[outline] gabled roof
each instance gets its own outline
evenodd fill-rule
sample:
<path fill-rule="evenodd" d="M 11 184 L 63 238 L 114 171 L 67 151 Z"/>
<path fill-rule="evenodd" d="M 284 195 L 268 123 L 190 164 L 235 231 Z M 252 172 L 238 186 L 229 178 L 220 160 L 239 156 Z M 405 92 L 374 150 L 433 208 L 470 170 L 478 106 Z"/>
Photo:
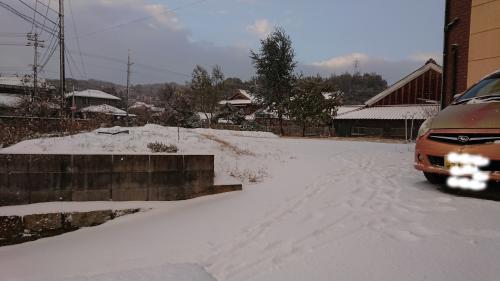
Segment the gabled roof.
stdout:
<path fill-rule="evenodd" d="M 442 68 L 435 61 L 431 59 L 423 66 L 402 79 L 395 83 L 391 86 L 382 92 L 373 97 L 364 103 L 366 104 L 364 105 L 371 106 L 377 102 L 405 85 L 426 72 L 431 69 L 437 71 L 438 73 L 442 73 Z"/>
<path fill-rule="evenodd" d="M 246 105 L 254 103 L 257 101 L 256 97 L 249 92 L 245 90 L 241 89 L 238 89 L 236 93 L 229 98 L 230 99 L 220 101 L 219 104 L 224 105 L 224 104 L 241 105 Z"/>
<path fill-rule="evenodd" d="M 242 95 L 247 99 L 253 102 L 256 100 L 255 96 L 249 92 L 245 90 L 241 89 L 238 89 L 238 92 L 237 94 L 233 95 L 233 97 L 237 95 L 238 93 L 241 94 Z"/>
<path fill-rule="evenodd" d="M 65 94 L 66 98 L 71 97 L 74 95 L 76 97 L 83 97 L 94 98 L 112 100 L 119 100 L 121 99 L 117 97 L 112 95 L 98 90 L 94 90 L 88 89 L 89 90 L 77 91 Z"/>
<path fill-rule="evenodd" d="M 434 115 L 439 111 L 439 105 L 406 105 L 396 106 L 380 106 L 368 107 L 360 108 L 342 113 L 337 115 L 334 119 L 339 120 L 355 120 L 359 119 L 380 120 L 403 120 L 407 119 L 409 120 L 413 119 L 418 120 L 425 120 Z"/>

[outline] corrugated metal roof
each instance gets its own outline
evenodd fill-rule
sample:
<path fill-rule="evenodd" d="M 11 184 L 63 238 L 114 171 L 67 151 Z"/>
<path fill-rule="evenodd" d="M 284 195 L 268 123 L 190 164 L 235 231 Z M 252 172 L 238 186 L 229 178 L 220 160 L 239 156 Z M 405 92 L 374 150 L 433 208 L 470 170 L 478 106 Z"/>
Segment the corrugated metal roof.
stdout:
<path fill-rule="evenodd" d="M 345 106 L 339 106 L 337 109 L 337 115 L 341 115 L 346 113 L 349 112 L 360 109 L 361 108 L 365 106 L 361 105 L 347 105 Z"/>
<path fill-rule="evenodd" d="M 373 120 L 402 120 L 409 119 L 424 120 L 435 115 L 439 110 L 439 105 L 404 105 L 402 106 L 386 106 L 368 107 L 360 108 L 356 110 L 343 113 L 336 116 L 335 119 L 340 120 L 372 119 Z"/>

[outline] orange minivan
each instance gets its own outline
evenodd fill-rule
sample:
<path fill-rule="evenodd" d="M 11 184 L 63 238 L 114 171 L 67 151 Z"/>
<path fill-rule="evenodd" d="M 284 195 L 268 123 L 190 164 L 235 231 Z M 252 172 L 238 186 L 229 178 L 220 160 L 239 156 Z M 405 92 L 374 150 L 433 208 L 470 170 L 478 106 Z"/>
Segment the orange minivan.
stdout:
<path fill-rule="evenodd" d="M 456 98 L 453 103 L 433 117 L 425 121 L 419 130 L 415 152 L 415 168 L 423 172 L 427 180 L 432 183 L 444 183 L 450 174 L 446 156 L 450 153 L 454 152 L 463 154 L 478 155 L 489 159 L 489 165 L 479 168 L 483 171 L 488 171 L 490 181 L 500 182 L 500 69 L 494 73 L 487 76 Z"/>

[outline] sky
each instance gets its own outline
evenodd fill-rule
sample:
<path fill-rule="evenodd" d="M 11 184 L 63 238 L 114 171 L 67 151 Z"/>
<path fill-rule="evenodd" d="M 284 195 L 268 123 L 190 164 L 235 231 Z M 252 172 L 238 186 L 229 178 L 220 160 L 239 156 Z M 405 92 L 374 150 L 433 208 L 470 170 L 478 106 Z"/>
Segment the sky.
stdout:
<path fill-rule="evenodd" d="M 198 64 L 208 69 L 217 64 L 221 66 L 226 77 L 238 77 L 246 81 L 256 73 L 249 57 L 250 50 L 258 50 L 262 40 L 277 26 L 282 27 L 291 37 L 296 55 L 297 73 L 326 76 L 354 71 L 354 61 L 359 61 L 358 72 L 378 72 L 391 84 L 421 66 L 429 57 L 441 62 L 443 32 L 444 0 L 288 0 L 65 0 L 65 32 L 67 48 L 67 76 L 80 79 L 98 79 L 122 84 L 126 84 L 126 62 L 129 51 L 132 63 L 131 83 L 135 84 L 189 81 L 193 67 Z M 38 31 L 46 46 L 39 52 L 43 62 L 50 50 L 51 35 L 46 31 L 41 31 L 42 25 L 51 32 L 52 22 L 57 22 L 57 0 L 2 0 L 10 7 L 27 16 L 29 20 L 24 20 L 0 5 L 0 72 L 4 75 L 15 73 L 28 73 L 33 62 L 33 48 L 22 45 L 27 42 L 21 34 L 32 31 Z M 58 77 L 58 53 L 57 49 L 41 72 L 42 77 Z M 33 28 L 32 15 L 39 23 L 39 28 Z M 1 43 L 19 43 L 21 46 L 8 46 Z"/>

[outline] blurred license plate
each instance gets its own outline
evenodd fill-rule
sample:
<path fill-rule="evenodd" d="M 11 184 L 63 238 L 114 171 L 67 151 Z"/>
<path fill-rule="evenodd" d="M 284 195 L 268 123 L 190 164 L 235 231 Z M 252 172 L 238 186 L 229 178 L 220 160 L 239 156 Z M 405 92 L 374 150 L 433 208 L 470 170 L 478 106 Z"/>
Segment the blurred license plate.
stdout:
<path fill-rule="evenodd" d="M 444 167 L 446 170 L 450 170 L 453 165 L 453 163 L 449 162 L 449 161 L 445 155 L 444 160 Z"/>

